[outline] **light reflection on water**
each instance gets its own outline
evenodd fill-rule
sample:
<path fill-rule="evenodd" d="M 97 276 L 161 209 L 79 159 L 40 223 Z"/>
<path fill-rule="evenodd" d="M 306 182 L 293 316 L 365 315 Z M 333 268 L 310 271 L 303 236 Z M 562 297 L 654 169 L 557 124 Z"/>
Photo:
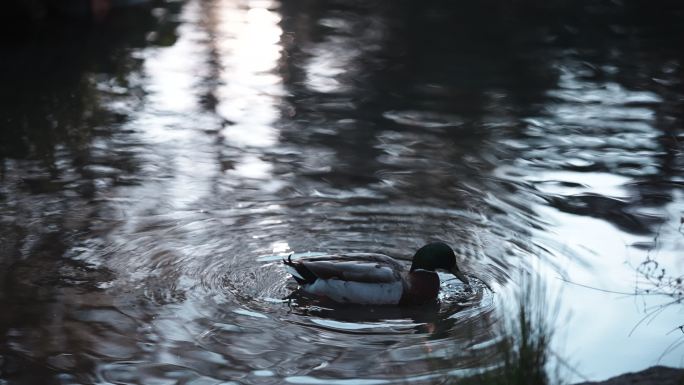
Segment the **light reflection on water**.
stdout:
<path fill-rule="evenodd" d="M 634 40 L 625 41 L 619 32 L 589 31 L 607 40 L 582 39 L 576 26 L 554 23 L 516 25 L 527 17 L 501 6 L 502 19 L 479 8 L 421 7 L 412 5 L 285 3 L 266 1 L 189 1 L 155 10 L 137 9 L 117 15 L 101 34 L 103 51 L 87 46 L 60 68 L 60 57 L 39 42 L 30 46 L 35 56 L 52 58 L 60 81 L 30 67 L 23 72 L 5 63 L 17 92 L 2 91 L 6 129 L 0 138 L 0 263 L 2 278 L 0 330 L 7 343 L 0 349 L 2 376 L 20 381 L 130 383 L 235 381 L 239 383 L 434 383 L 495 364 L 496 325 L 518 284 L 519 271 L 538 271 L 554 293 L 560 293 L 556 351 L 565 352 L 580 374 L 597 379 L 650 366 L 674 338 L 664 333 L 678 325 L 675 306 L 626 338 L 643 315 L 640 299 L 622 299 L 562 282 L 558 277 L 609 290 L 633 292 L 636 266 L 649 254 L 673 272 L 680 271 L 682 201 L 681 54 L 665 34 L 653 34 L 650 22 L 619 21 L 634 30 Z M 495 287 L 495 295 L 481 285 L 470 295 L 454 282 L 444 282 L 439 304 L 414 309 L 333 307 L 317 302 L 286 300 L 296 286 L 279 265 L 279 258 L 340 251 L 382 252 L 407 260 L 419 246 L 436 238 L 451 243 L 463 259 L 463 267 Z M 576 6 L 597 20 L 622 10 Z M 678 366 L 680 352 L 665 357 L 662 362 Z M 82 41 L 66 34 L 64 48 Z M 133 24 L 128 34 L 111 33 Z M 622 57 L 637 51 L 647 58 Z M 156 17 L 136 19 L 144 11 Z M 662 57 L 650 57 L 657 46 Z"/>

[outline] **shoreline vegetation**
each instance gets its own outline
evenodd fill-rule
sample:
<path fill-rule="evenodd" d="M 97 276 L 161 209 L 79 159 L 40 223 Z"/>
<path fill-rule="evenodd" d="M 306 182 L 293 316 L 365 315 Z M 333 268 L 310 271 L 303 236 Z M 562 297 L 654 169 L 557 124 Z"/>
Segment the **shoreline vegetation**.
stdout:
<path fill-rule="evenodd" d="M 552 384 L 559 385 L 565 383 L 560 379 L 559 368 L 569 366 L 551 349 L 551 343 L 554 332 L 553 327 L 556 319 L 548 314 L 556 314 L 554 304 L 549 304 L 547 289 L 540 278 L 532 274 L 521 274 L 519 291 L 514 295 L 515 304 L 509 307 L 504 306 L 511 315 L 510 317 L 502 316 L 498 332 L 500 339 L 496 353 L 500 358 L 500 365 L 494 368 L 457 381 L 458 385 L 548 385 Z"/>
<path fill-rule="evenodd" d="M 468 377 L 459 379 L 453 383 L 461 385 L 565 385 L 571 384 L 563 378 L 563 373 L 575 373 L 578 377 L 586 379 L 576 371 L 572 364 L 566 362 L 561 354 L 553 350 L 551 342 L 556 331 L 554 327 L 556 320 L 553 315 L 557 313 L 558 304 L 549 303 L 550 296 L 540 277 L 533 275 L 523 275 L 520 280 L 521 284 L 518 292 L 514 295 L 516 305 L 508 307 L 511 317 L 502 317 L 499 328 L 500 342 L 496 353 L 500 358 L 500 364 L 496 367 Z M 575 382 L 571 385 L 684 385 L 684 369 L 655 365 L 640 371 L 628 372 L 600 381 L 587 381 Z"/>

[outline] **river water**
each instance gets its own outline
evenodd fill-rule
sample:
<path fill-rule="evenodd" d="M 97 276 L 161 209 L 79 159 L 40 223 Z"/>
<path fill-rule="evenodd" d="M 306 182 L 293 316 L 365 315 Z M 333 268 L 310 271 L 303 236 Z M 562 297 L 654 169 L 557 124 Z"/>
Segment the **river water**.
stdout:
<path fill-rule="evenodd" d="M 677 2 L 572 2 L 542 7 L 490 1 L 467 4 L 402 2 L 189 0 L 114 11 L 107 20 L 95 24 L 45 23 L 18 40 L 3 43 L 0 136 L 0 383 L 54 384 L 362 384 L 443 383 L 496 365 L 497 324 L 505 323 L 523 275 L 542 276 L 554 332 L 553 351 L 565 380 L 600 379 L 657 364 L 681 366 L 681 287 L 684 209 L 684 159 L 681 154 L 684 114 L 684 6 Z M 336 252 L 380 252 L 408 261 L 416 249 L 431 240 L 446 240 L 458 253 L 462 268 L 493 287 L 467 294 L 453 281 L 444 282 L 439 304 L 420 309 L 338 308 L 286 300 L 296 285 L 279 264 L 281 257 Z"/>

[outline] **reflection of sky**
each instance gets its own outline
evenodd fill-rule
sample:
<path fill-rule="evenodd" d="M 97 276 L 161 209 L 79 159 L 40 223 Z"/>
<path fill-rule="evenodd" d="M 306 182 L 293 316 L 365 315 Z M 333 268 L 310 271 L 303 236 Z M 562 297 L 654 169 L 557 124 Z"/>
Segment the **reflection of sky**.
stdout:
<path fill-rule="evenodd" d="M 378 43 L 382 37 L 382 26 L 373 16 L 359 21 L 358 14 L 356 19 L 335 17 L 321 19 L 318 23 L 321 27 L 331 29 L 335 33 L 325 34 L 324 40 L 304 49 L 309 58 L 305 65 L 306 77 L 306 86 L 312 91 L 322 93 L 345 93 L 353 89 L 354 83 L 359 81 L 359 76 L 363 75 L 361 71 L 360 62 L 379 47 Z"/>
<path fill-rule="evenodd" d="M 277 132 L 273 125 L 279 118 L 278 108 L 283 91 L 280 77 L 276 72 L 281 53 L 279 43 L 281 32 L 278 13 L 267 9 L 273 5 L 268 2 L 244 2 L 224 1 L 215 3 L 208 23 L 198 23 L 204 16 L 203 4 L 196 2 L 188 3 L 182 16 L 184 23 L 179 26 L 179 40 L 172 46 L 146 54 L 145 72 L 146 106 L 131 124 L 140 128 L 142 142 L 151 146 L 152 150 L 144 154 L 155 168 L 149 170 L 151 178 L 137 190 L 140 197 L 157 195 L 162 191 L 161 199 L 140 199 L 147 204 L 180 207 L 193 203 L 210 193 L 217 174 L 216 153 L 221 151 L 211 133 L 223 126 L 219 133 L 229 147 L 240 150 L 229 150 L 232 157 L 229 172 L 239 179 L 269 179 L 272 165 L 263 161 L 257 151 L 243 151 L 245 147 L 260 148 L 276 144 Z M 218 101 L 216 111 L 208 110 L 201 104 L 206 92 L 212 92 Z M 214 65 L 206 59 L 213 54 L 216 58 Z M 218 84 L 217 88 L 207 90 L 211 84 Z M 165 183 L 161 188 L 158 184 L 161 180 Z M 224 118 L 225 125 L 217 118 Z M 208 39 L 214 43 L 207 45 Z"/>
<path fill-rule="evenodd" d="M 553 282 L 555 274 L 551 274 L 550 281 L 555 286 L 563 286 L 560 302 L 563 317 L 559 318 L 559 338 L 556 342 L 568 361 L 576 365 L 582 375 L 595 379 L 604 379 L 624 372 L 626 367 L 636 371 L 655 365 L 658 358 L 676 337 L 668 332 L 681 323 L 678 306 L 672 306 L 648 322 L 643 323 L 630 334 L 645 315 L 644 309 L 670 301 L 668 297 L 647 297 L 607 293 L 571 284 L 562 285 L 561 281 Z M 632 236 L 616 230 L 613 226 L 603 220 L 567 214 L 548 208 L 538 207 L 538 213 L 555 223 L 554 230 L 558 239 L 563 239 L 567 248 L 591 261 L 591 266 L 578 265 L 576 260 L 564 256 L 563 249 L 556 253 L 568 281 L 605 290 L 629 293 L 634 292 L 637 276 L 633 268 L 645 259 L 647 251 L 630 249 L 628 245 L 636 242 L 653 240 L 644 237 Z M 680 366 L 681 351 L 676 351 L 662 358 L 661 365 Z M 659 261 L 676 261 L 676 251 L 660 252 Z"/>
<path fill-rule="evenodd" d="M 529 120 L 529 137 L 542 137 L 537 148 L 528 148 L 523 164 L 534 166 L 526 179 L 547 196 L 568 197 L 586 194 L 633 202 L 635 192 L 630 184 L 656 171 L 660 147 L 656 140 L 661 134 L 655 127 L 655 108 L 662 100 L 651 92 L 633 91 L 612 83 L 604 84 L 580 80 L 569 66 L 562 66 L 558 89 L 548 93 L 556 102 L 548 104 L 545 117 Z M 550 277 L 549 283 L 562 294 L 559 301 L 563 315 L 558 320 L 558 350 L 585 376 L 592 379 L 604 379 L 624 372 L 626 367 L 636 371 L 652 366 L 676 336 L 666 333 L 681 323 L 675 305 L 633 330 L 646 314 L 645 309 L 670 301 L 668 297 L 640 297 L 607 293 L 571 284 L 563 284 L 557 271 L 546 271 Z M 654 244 L 653 236 L 638 236 L 622 231 L 606 220 L 566 213 L 544 205 L 535 207 L 537 214 L 552 224 L 553 243 L 547 245 L 549 235 L 546 231 L 537 234 L 536 240 L 550 251 L 565 278 L 572 282 L 604 290 L 633 293 L 638 279 L 635 269 L 648 255 L 649 251 L 630 247 L 635 244 Z M 681 244 L 684 239 L 676 230 L 679 225 L 679 214 L 676 207 L 681 207 L 681 194 L 675 194 L 666 221 L 658 230 L 664 245 Z M 664 266 L 675 267 L 672 271 L 682 271 L 677 265 L 677 249 L 667 246 L 653 252 Z M 681 351 L 663 357 L 660 364 L 680 366 Z M 643 212 L 648 209 L 635 204 L 628 209 Z"/>
<path fill-rule="evenodd" d="M 211 190 L 211 178 L 218 172 L 212 151 L 210 138 L 202 134 L 204 130 L 213 129 L 217 122 L 214 117 L 203 112 L 201 104 L 201 80 L 208 75 L 209 69 L 205 62 L 196 58 L 207 56 L 208 50 L 200 43 L 207 35 L 191 22 L 179 26 L 179 39 L 173 46 L 156 50 L 146 54 L 144 87 L 147 93 L 144 106 L 131 124 L 139 131 L 142 144 L 148 146 L 143 155 L 156 169 L 149 169 L 149 178 L 133 194 L 140 198 L 140 206 L 171 207 L 179 208 L 192 204 Z M 200 9 L 194 4 L 190 4 L 181 15 L 185 22 L 198 17 Z"/>
<path fill-rule="evenodd" d="M 662 101 L 660 97 L 652 92 L 627 89 L 615 83 L 609 82 L 603 83 L 584 81 L 575 71 L 574 65 L 571 63 L 558 66 L 561 73 L 557 89 L 547 92 L 553 102 L 545 104 L 545 114 L 528 120 L 526 145 L 534 144 L 538 147 L 528 149 L 526 158 L 540 164 L 542 168 L 573 166 L 580 168 L 597 167 L 608 172 L 626 175 L 647 175 L 655 172 L 656 159 L 660 146 L 656 139 L 661 133 L 655 128 L 656 120 L 655 110 Z"/>
<path fill-rule="evenodd" d="M 282 81 L 275 72 L 281 53 L 279 42 L 282 31 L 278 24 L 281 19 L 277 13 L 268 9 L 274 5 L 269 2 L 247 2 L 222 1 L 216 11 L 217 25 L 216 47 L 218 54 L 221 68 L 218 94 L 219 104 L 217 108 L 219 114 L 231 123 L 221 132 L 228 144 L 236 146 L 261 147 L 274 145 L 277 140 L 277 132 L 273 126 L 279 117 L 280 98 L 283 94 Z"/>

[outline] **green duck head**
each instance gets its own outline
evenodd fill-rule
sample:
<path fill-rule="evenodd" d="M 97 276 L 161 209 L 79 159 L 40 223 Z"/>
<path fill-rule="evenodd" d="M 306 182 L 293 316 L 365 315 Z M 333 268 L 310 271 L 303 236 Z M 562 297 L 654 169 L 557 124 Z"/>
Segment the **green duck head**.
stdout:
<path fill-rule="evenodd" d="M 440 269 L 451 273 L 468 286 L 469 284 L 468 278 L 460 270 L 457 265 L 454 252 L 450 246 L 442 242 L 433 242 L 422 247 L 415 253 L 410 270 L 411 271 L 418 269 L 433 271 Z"/>

